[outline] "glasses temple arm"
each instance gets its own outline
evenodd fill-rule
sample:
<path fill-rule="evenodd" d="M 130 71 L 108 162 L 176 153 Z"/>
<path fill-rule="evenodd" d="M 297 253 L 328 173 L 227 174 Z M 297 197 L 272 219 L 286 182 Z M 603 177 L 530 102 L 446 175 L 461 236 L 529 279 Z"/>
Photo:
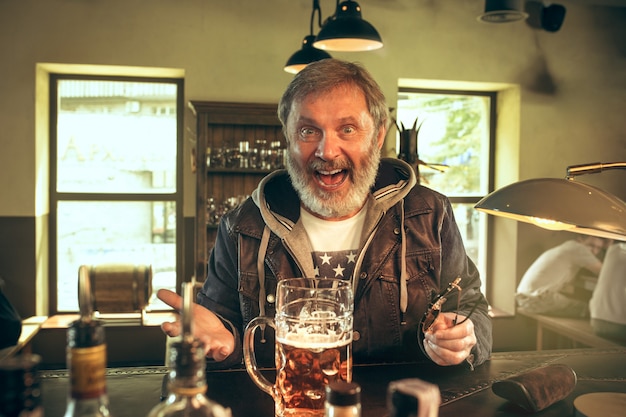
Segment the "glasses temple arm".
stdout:
<path fill-rule="evenodd" d="M 459 322 L 457 321 L 458 319 L 458 309 L 455 317 L 453 321 L 453 325 L 459 325 L 463 323 L 469 319 L 474 312 L 478 306 L 480 302 L 478 299 L 477 301 L 475 301 L 471 308 L 469 312 L 465 318 Z"/>

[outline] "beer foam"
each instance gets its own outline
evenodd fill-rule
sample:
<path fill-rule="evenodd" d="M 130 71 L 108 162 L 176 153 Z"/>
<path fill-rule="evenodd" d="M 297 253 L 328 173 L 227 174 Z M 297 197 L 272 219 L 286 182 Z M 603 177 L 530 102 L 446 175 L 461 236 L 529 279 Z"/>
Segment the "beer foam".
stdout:
<path fill-rule="evenodd" d="M 331 335 L 327 334 L 314 334 L 302 332 L 296 333 L 291 332 L 284 335 L 284 337 L 277 336 L 277 340 L 281 343 L 298 348 L 311 349 L 321 349 L 336 348 L 344 346 L 348 344 L 352 341 L 352 333 L 338 335 L 336 334 Z"/>

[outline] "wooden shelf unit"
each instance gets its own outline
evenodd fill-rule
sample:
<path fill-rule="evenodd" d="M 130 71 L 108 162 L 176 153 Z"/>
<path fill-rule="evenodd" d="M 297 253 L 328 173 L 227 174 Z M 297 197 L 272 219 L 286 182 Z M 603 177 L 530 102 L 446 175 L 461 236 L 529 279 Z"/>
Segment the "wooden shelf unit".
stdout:
<path fill-rule="evenodd" d="M 279 140 L 282 147 L 286 146 L 282 131 L 282 127 L 277 115 L 277 104 L 269 104 L 199 101 L 191 101 L 190 104 L 196 115 L 197 129 L 196 160 L 196 195 L 194 269 L 196 280 L 202 283 L 206 276 L 206 267 L 210 250 L 212 249 L 216 234 L 217 227 L 207 225 L 207 198 L 212 197 L 219 203 L 230 197 L 251 194 L 261 179 L 270 172 L 269 170 L 236 168 L 211 168 L 207 167 L 206 152 L 207 148 L 215 149 L 223 146 L 236 147 L 240 141 L 249 141 L 251 149 L 257 140 L 265 140 L 268 144 Z"/>

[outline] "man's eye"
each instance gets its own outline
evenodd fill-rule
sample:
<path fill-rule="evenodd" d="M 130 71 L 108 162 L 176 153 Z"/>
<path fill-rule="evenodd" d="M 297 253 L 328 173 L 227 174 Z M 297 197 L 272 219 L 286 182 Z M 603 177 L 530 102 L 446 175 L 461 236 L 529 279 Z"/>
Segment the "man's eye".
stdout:
<path fill-rule="evenodd" d="M 353 127 L 355 126 L 344 126 L 342 130 L 344 134 L 351 134 L 355 132 L 357 130 Z"/>
<path fill-rule="evenodd" d="M 301 139 L 307 141 L 316 140 L 319 136 L 318 131 L 315 129 L 308 127 L 304 127 L 299 130 L 299 135 Z"/>

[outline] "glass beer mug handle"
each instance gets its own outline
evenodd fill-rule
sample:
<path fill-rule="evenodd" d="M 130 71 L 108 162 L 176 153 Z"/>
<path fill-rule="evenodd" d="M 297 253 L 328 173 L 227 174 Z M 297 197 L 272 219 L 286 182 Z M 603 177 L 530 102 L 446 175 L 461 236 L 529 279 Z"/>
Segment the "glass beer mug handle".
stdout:
<path fill-rule="evenodd" d="M 254 335 L 257 328 L 262 326 L 267 325 L 275 329 L 275 326 L 273 320 L 267 317 L 256 317 L 248 323 L 244 332 L 243 347 L 243 352 L 244 360 L 247 372 L 258 387 L 273 397 L 275 396 L 275 385 L 266 379 L 259 371 L 254 350 Z"/>

